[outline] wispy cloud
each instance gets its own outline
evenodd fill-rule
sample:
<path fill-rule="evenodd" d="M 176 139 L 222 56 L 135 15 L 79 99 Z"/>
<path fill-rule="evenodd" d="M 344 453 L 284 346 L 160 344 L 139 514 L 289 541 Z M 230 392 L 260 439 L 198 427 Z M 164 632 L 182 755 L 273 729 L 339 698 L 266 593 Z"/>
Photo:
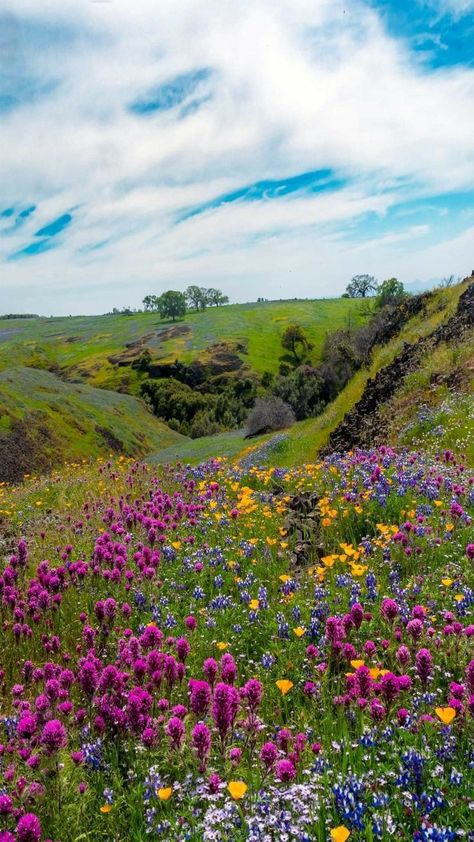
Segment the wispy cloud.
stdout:
<path fill-rule="evenodd" d="M 146 292 L 197 282 L 218 284 L 235 299 L 253 298 L 258 294 L 326 294 L 342 290 L 351 274 L 361 271 L 400 276 L 407 281 L 470 271 L 471 248 L 465 235 L 473 223 L 468 206 L 474 192 L 474 155 L 471 120 L 474 85 L 469 36 L 472 26 L 472 0 L 244 0 L 236 5 L 214 0 L 191 3 L 187 0 L 140 0 L 139 9 L 131 3 L 79 4 L 73 0 L 0 0 L 0 47 L 0 96 L 16 99 L 1 111 L 0 206 L 13 212 L 0 220 L 0 261 L 9 262 L 1 292 L 9 298 L 8 309 L 105 310 L 118 303 L 138 303 Z M 77 295 L 82 284 L 88 296 Z"/>
<path fill-rule="evenodd" d="M 160 111 L 167 111 L 187 102 L 188 106 L 199 101 L 190 97 L 212 76 L 212 70 L 208 68 L 200 68 L 177 76 L 164 82 L 143 97 L 137 99 L 129 105 L 129 110 L 133 113 L 141 116 L 151 114 Z"/>
<path fill-rule="evenodd" d="M 268 179 L 225 193 L 184 211 L 178 217 L 179 222 L 184 221 L 207 211 L 217 209 L 236 202 L 245 202 L 268 201 L 293 195 L 309 195 L 337 189 L 346 183 L 346 179 L 336 177 L 330 169 L 312 171 L 281 179 Z"/>

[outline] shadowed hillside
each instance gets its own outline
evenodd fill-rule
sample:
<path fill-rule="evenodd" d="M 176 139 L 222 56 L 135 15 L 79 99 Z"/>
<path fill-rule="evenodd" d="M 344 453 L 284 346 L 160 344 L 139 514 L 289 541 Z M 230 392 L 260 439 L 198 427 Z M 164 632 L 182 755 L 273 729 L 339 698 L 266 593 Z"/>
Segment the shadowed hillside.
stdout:
<path fill-rule="evenodd" d="M 183 438 L 159 422 L 147 409 L 143 403 L 136 398 L 86 386 L 65 383 L 49 372 L 22 367 L 14 367 L 0 373 L 0 481 L 18 481 L 24 474 L 44 472 L 66 460 L 74 460 L 121 453 L 140 457 L 151 451 L 179 442 Z"/>

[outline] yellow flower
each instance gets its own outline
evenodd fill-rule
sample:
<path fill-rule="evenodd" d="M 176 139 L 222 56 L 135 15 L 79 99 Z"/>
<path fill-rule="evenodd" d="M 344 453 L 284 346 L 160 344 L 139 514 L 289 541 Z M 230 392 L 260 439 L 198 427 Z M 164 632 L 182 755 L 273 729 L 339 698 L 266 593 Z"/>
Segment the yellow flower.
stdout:
<path fill-rule="evenodd" d="M 454 597 L 455 601 L 457 602 L 461 602 L 464 598 L 463 594 L 456 594 Z"/>
<path fill-rule="evenodd" d="M 176 542 L 172 542 L 172 546 L 175 550 L 179 550 L 181 546 L 181 542 L 179 541 L 174 541 Z"/>
<path fill-rule="evenodd" d="M 218 649 L 222 651 L 228 648 L 229 644 L 225 642 L 217 642 L 216 646 L 217 646 Z"/>
<path fill-rule="evenodd" d="M 173 790 L 171 786 L 168 787 L 157 789 L 157 794 L 159 799 L 163 801 L 168 801 L 170 798 L 172 794 Z"/>
<path fill-rule="evenodd" d="M 346 842 L 350 835 L 350 831 L 344 826 L 338 826 L 338 827 L 331 829 L 330 833 L 331 839 L 335 842 Z"/>
<path fill-rule="evenodd" d="M 439 718 L 442 723 L 448 725 L 453 721 L 456 715 L 456 710 L 451 707 L 435 707 L 435 712 Z"/>
<path fill-rule="evenodd" d="M 249 608 L 252 610 L 257 610 L 259 607 L 259 600 L 257 599 L 251 599 L 249 603 Z"/>
<path fill-rule="evenodd" d="M 242 781 L 230 781 L 227 787 L 231 795 L 234 800 L 239 800 L 243 798 L 248 788 L 246 783 Z"/>
<path fill-rule="evenodd" d="M 283 582 L 284 583 L 288 582 L 291 578 L 291 576 L 287 574 L 283 574 L 279 576 L 279 580 Z"/>
<path fill-rule="evenodd" d="M 112 809 L 112 805 L 110 804 L 106 804 L 100 807 L 100 812 L 104 814 L 106 814 L 110 813 Z"/>
<path fill-rule="evenodd" d="M 293 629 L 294 633 L 298 638 L 302 637 L 305 633 L 305 629 L 300 626 L 298 627 Z"/>
<path fill-rule="evenodd" d="M 329 527 L 331 524 L 331 519 L 327 517 L 326 517 L 322 519 L 322 526 L 325 527 Z"/>
<path fill-rule="evenodd" d="M 373 680 L 376 680 L 380 675 L 381 674 L 381 670 L 378 668 L 371 668 L 369 671 L 370 675 Z"/>
<path fill-rule="evenodd" d="M 450 578 L 444 578 L 441 580 L 442 584 L 446 587 L 450 587 L 453 584 L 454 580 Z"/>
<path fill-rule="evenodd" d="M 292 681 L 285 679 L 281 679 L 276 681 L 276 685 L 284 697 L 294 686 Z"/>
<path fill-rule="evenodd" d="M 364 660 L 351 660 L 350 664 L 354 669 L 358 669 L 359 667 L 364 666 L 365 662 Z"/>
<path fill-rule="evenodd" d="M 352 564 L 351 571 L 353 576 L 357 577 L 362 576 L 365 571 L 369 568 L 365 565 Z"/>

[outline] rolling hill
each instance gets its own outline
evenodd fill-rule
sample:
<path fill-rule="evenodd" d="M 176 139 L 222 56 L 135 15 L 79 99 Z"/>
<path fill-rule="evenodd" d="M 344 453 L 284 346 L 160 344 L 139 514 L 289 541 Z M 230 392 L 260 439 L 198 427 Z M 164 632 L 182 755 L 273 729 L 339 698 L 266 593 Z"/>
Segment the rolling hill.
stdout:
<path fill-rule="evenodd" d="M 156 314 L 146 314 L 0 321 L 0 455 L 3 479 L 18 479 L 25 473 L 45 470 L 59 462 L 118 453 L 146 458 L 155 463 L 182 461 L 196 463 L 214 456 L 291 466 L 329 447 L 339 449 L 375 442 L 377 428 L 389 443 L 440 445 L 464 449 L 473 463 L 472 405 L 474 341 L 471 314 L 472 277 L 462 283 L 425 296 L 423 306 L 389 342 L 375 347 L 369 366 L 359 370 L 333 402 L 318 417 L 299 422 L 283 433 L 265 435 L 249 445 L 242 431 L 234 430 L 192 440 L 180 435 L 155 418 L 137 395 L 144 373 L 134 365 L 147 348 L 158 371 L 175 361 L 233 369 L 238 375 L 250 373 L 257 378 L 265 371 L 276 372 L 282 359 L 281 334 L 291 322 L 302 324 L 313 344 L 312 362 L 318 362 L 327 332 L 364 321 L 364 305 L 354 300 L 292 301 L 237 305 L 188 314 L 184 321 L 174 324 L 158 320 Z M 464 330 L 443 333 L 436 342 L 433 338 L 464 311 Z M 378 378 L 391 383 L 376 394 L 377 411 L 370 411 L 370 391 Z M 340 438 L 348 420 L 350 429 Z"/>
<path fill-rule="evenodd" d="M 319 360 L 326 333 L 350 323 L 359 325 L 364 319 L 360 301 L 345 299 L 325 300 L 294 300 L 230 305 L 225 307 L 211 308 L 199 313 L 189 312 L 183 321 L 174 323 L 160 320 L 156 313 L 78 317 L 62 317 L 0 320 L 0 370 L 8 368 L 13 360 L 18 365 L 49 370 L 67 380 L 85 382 L 97 387 L 137 394 L 142 374 L 132 366 L 148 348 L 153 362 L 160 365 L 172 364 L 176 358 L 187 364 L 195 359 L 212 362 L 215 357 L 223 359 L 222 364 L 233 364 L 260 375 L 265 371 L 277 372 L 282 351 L 280 339 L 288 324 L 297 323 L 303 327 L 313 345 L 312 361 Z"/>
<path fill-rule="evenodd" d="M 0 373 L 0 480 L 17 481 L 25 474 L 46 471 L 64 461 L 73 461 L 111 454 L 124 454 L 138 457 L 180 442 L 182 437 L 155 418 L 141 401 L 133 397 L 91 387 L 66 383 L 50 372 L 26 367 L 14 366 Z"/>

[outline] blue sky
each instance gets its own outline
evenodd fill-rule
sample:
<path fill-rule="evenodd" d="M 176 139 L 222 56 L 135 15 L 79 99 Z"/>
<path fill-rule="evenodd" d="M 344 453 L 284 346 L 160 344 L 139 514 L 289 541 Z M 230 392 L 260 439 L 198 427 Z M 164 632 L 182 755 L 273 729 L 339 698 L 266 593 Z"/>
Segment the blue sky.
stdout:
<path fill-rule="evenodd" d="M 195 283 L 222 288 L 234 302 L 257 298 L 340 295 L 353 274 L 368 272 L 380 279 L 396 275 L 413 289 L 431 285 L 446 275 L 466 275 L 474 268 L 474 0 L 258 0 L 224 3 L 220 0 L 115 0 L 77 4 L 77 0 L 0 0 L 0 312 L 25 310 L 48 314 L 102 312 L 121 305 L 138 306 L 145 294 Z"/>

